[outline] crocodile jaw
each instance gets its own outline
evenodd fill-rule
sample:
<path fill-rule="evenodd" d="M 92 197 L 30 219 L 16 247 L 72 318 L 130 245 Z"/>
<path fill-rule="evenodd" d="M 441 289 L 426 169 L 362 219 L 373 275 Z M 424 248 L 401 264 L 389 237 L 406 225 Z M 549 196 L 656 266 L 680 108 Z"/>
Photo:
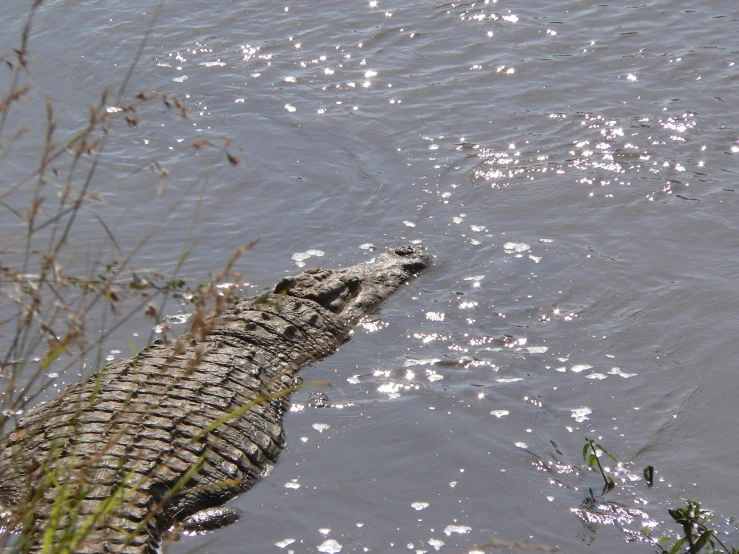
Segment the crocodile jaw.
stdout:
<path fill-rule="evenodd" d="M 391 249 L 379 255 L 369 262 L 345 269 L 333 270 L 318 268 L 311 268 L 296 276 L 282 278 L 276 285 L 274 293 L 312 300 L 336 315 L 338 320 L 349 326 L 384 302 L 389 296 L 418 273 L 432 264 L 433 258 L 424 248 L 416 246 L 404 246 Z"/>

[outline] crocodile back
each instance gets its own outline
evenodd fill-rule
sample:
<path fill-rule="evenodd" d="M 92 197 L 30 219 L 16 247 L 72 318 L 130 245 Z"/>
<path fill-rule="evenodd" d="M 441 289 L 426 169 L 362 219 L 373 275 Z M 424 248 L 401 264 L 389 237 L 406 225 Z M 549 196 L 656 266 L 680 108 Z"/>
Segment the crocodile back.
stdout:
<path fill-rule="evenodd" d="M 5 515 L 6 525 L 22 528 L 21 549 L 32 552 L 41 551 L 45 540 L 68 545 L 73 552 L 88 553 L 111 552 L 142 553 L 155 552 L 171 525 L 204 508 L 220 505 L 249 488 L 271 470 L 284 444 L 282 416 L 287 407 L 288 395 L 298 382 L 297 368 L 334 351 L 346 338 L 348 329 L 328 311 L 312 300 L 271 294 L 259 301 L 241 301 L 223 316 L 206 338 L 185 344 L 154 344 L 132 358 L 113 361 L 85 382 L 67 388 L 60 396 L 27 412 L 14 431 L 0 441 L 0 502 L 11 510 Z M 31 503 L 36 513 L 24 521 L 12 520 L 12 512 L 20 513 Z"/>

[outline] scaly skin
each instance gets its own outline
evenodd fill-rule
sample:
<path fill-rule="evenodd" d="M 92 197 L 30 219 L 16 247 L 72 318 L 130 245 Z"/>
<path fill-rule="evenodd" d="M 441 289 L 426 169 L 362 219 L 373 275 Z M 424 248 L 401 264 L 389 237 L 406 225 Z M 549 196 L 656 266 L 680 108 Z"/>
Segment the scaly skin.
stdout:
<path fill-rule="evenodd" d="M 154 553 L 171 527 L 203 509 L 220 506 L 251 486 L 270 471 L 284 445 L 282 414 L 287 409 L 289 393 L 299 381 L 297 370 L 303 365 L 326 356 L 343 343 L 357 320 L 384 302 L 390 294 L 431 263 L 431 257 L 418 247 L 400 247 L 379 255 L 374 261 L 339 270 L 312 269 L 278 282 L 273 293 L 262 299 L 241 301 L 226 312 L 206 339 L 191 342 L 179 355 L 172 345 L 154 344 L 132 358 L 111 362 L 87 381 L 68 388 L 56 398 L 29 411 L 10 434 L 0 440 L 0 517 L 5 510 L 5 525 L 12 525 L 12 511 L 34 503 L 35 516 L 23 522 L 19 546 L 22 551 L 41 552 L 45 535 L 58 547 L 67 542 L 70 552 L 85 553 L 123 552 L 133 554 Z M 90 529 L 83 540 L 71 541 L 72 532 L 88 524 Z M 64 501 L 68 504 L 63 515 L 53 505 Z M 240 413 L 224 422 L 217 423 L 240 408 Z"/>

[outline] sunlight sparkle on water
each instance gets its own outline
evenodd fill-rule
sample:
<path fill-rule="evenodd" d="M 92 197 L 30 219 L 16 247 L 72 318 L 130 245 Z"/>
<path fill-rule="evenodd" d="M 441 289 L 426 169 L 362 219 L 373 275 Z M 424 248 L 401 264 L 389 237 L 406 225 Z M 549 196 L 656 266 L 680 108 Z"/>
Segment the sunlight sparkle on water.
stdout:
<path fill-rule="evenodd" d="M 325 255 L 325 252 L 320 250 L 311 249 L 303 252 L 294 253 L 291 257 L 298 267 L 303 267 L 306 265 L 305 261 L 311 257 L 321 257 Z"/>
<path fill-rule="evenodd" d="M 334 539 L 328 539 L 321 544 L 317 546 L 317 550 L 324 553 L 329 554 L 335 554 L 341 552 L 343 546 Z"/>
<path fill-rule="evenodd" d="M 521 381 L 523 381 L 523 378 L 517 377 L 514 378 L 498 378 L 497 377 L 496 382 L 503 384 L 513 383 Z"/>
<path fill-rule="evenodd" d="M 368 319 L 363 319 L 358 323 L 358 327 L 360 327 L 364 330 L 369 333 L 373 333 L 385 328 L 388 327 L 389 323 L 384 321 L 375 321 Z"/>
<path fill-rule="evenodd" d="M 453 533 L 462 534 L 466 534 L 471 532 L 472 528 L 468 526 L 454 525 L 448 525 L 443 531 L 447 536 L 451 536 Z"/>
<path fill-rule="evenodd" d="M 633 373 L 629 374 L 622 371 L 617 367 L 613 367 L 609 372 L 609 374 L 614 375 L 618 375 L 624 378 L 629 378 L 638 375 L 637 373 Z"/>
<path fill-rule="evenodd" d="M 436 333 L 427 334 L 415 333 L 413 338 L 421 339 L 423 344 L 427 344 L 435 341 L 444 339 L 444 336 Z"/>
<path fill-rule="evenodd" d="M 443 312 L 426 312 L 425 316 L 427 320 L 434 321 L 444 321 L 445 315 Z"/>
<path fill-rule="evenodd" d="M 570 511 L 575 514 L 582 520 L 593 525 L 617 525 L 621 527 L 625 527 L 633 522 L 638 518 L 645 522 L 650 519 L 647 513 L 637 508 L 625 507 L 616 503 L 606 502 L 600 502 L 597 507 L 597 511 L 593 509 L 571 508 Z"/>
<path fill-rule="evenodd" d="M 581 423 L 589 419 L 588 415 L 592 414 L 592 410 L 588 407 L 584 406 L 576 409 L 570 409 L 571 413 L 572 411 L 571 417 L 575 419 L 577 422 Z"/>
<path fill-rule="evenodd" d="M 378 392 L 387 394 L 390 399 L 397 399 L 400 395 L 399 390 L 404 389 L 409 387 L 400 383 L 386 383 L 377 387 Z"/>
<path fill-rule="evenodd" d="M 428 539 L 427 543 L 431 546 L 437 551 L 439 551 L 445 544 L 445 542 L 441 540 L 431 538 L 429 539 Z"/>
<path fill-rule="evenodd" d="M 467 281 L 473 281 L 473 287 L 476 288 L 480 287 L 480 281 L 486 276 L 482 275 L 476 275 L 478 276 L 465 277 L 464 280 Z"/>
<path fill-rule="evenodd" d="M 442 380 L 444 377 L 432 369 L 426 369 L 425 371 L 427 375 L 428 380 L 431 382 Z"/>
<path fill-rule="evenodd" d="M 432 365 L 437 363 L 442 360 L 438 358 L 417 359 L 411 358 L 407 358 L 402 365 L 405 367 L 409 367 L 421 365 Z"/>
<path fill-rule="evenodd" d="M 505 243 L 503 247 L 506 253 L 519 253 L 529 251 L 531 247 L 527 244 L 523 243 L 507 242 L 509 243 Z"/>

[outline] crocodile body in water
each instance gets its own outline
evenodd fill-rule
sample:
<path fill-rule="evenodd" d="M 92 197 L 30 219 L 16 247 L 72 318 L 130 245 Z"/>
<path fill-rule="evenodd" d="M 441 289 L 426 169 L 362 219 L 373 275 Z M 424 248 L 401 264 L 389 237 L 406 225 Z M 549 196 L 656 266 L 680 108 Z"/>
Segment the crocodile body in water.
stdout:
<path fill-rule="evenodd" d="M 204 340 L 193 340 L 183 352 L 173 345 L 154 344 L 133 358 L 111 362 L 87 381 L 67 388 L 61 395 L 29 411 L 10 434 L 0 439 L 0 527 L 20 529 L 18 550 L 40 553 L 45 545 L 67 546 L 67 552 L 88 553 L 122 552 L 139 554 L 156 552 L 168 530 L 185 520 L 227 522 L 235 517 L 233 511 L 219 507 L 253 485 L 272 468 L 284 444 L 282 416 L 288 405 L 288 395 L 298 382 L 297 371 L 302 365 L 326 356 L 343 343 L 358 320 L 386 300 L 388 296 L 431 263 L 431 256 L 419 247 L 400 247 L 378 255 L 373 261 L 339 270 L 314 269 L 280 280 L 272 293 L 255 300 L 242 300 L 226 311 Z"/>

